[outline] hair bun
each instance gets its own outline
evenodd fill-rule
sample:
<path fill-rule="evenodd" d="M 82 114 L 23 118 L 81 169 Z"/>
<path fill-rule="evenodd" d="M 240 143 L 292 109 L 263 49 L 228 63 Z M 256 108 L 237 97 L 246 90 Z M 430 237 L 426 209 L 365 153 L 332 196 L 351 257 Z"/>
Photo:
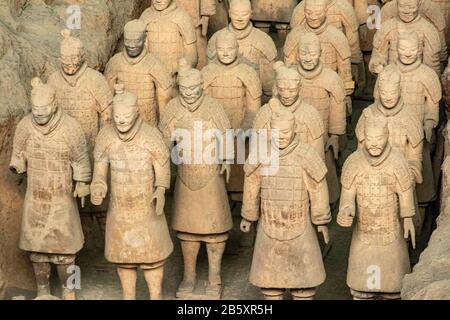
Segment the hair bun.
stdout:
<path fill-rule="evenodd" d="M 31 84 L 32 88 L 36 88 L 43 85 L 43 84 L 42 80 L 38 77 L 36 77 L 31 80 Z"/>
<path fill-rule="evenodd" d="M 114 85 L 115 95 L 123 94 L 125 90 L 124 84 L 120 82 L 119 82 Z"/>
<path fill-rule="evenodd" d="M 62 34 L 63 38 L 67 38 L 66 39 L 71 37 L 72 35 L 72 33 L 70 29 L 63 29 L 61 32 L 61 36 Z"/>

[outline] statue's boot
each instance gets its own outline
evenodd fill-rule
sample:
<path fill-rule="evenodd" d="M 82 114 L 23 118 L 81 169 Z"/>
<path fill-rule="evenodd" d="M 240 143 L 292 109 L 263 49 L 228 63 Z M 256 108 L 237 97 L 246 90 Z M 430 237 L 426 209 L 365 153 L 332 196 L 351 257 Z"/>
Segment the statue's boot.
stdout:
<path fill-rule="evenodd" d="M 117 266 L 117 272 L 119 276 L 120 279 L 123 292 L 123 299 L 126 300 L 135 300 L 136 298 L 136 288 L 137 270 L 136 266 L 126 266 L 120 265 L 122 266 Z"/>
<path fill-rule="evenodd" d="M 316 293 L 316 288 L 306 288 L 304 289 L 291 289 L 291 293 L 293 300 L 313 300 Z"/>
<path fill-rule="evenodd" d="M 145 269 L 144 272 L 144 276 L 146 280 L 148 286 L 149 292 L 149 299 L 152 300 L 162 300 L 162 286 L 164 271 L 164 266 L 160 266 L 160 267 L 149 269 Z"/>
<path fill-rule="evenodd" d="M 50 263 L 44 262 L 43 263 L 39 262 L 33 262 L 32 265 L 34 270 L 36 282 L 37 284 L 37 297 L 45 296 L 47 295 L 51 295 L 50 290 L 50 285 L 49 281 L 51 272 L 51 267 Z"/>
<path fill-rule="evenodd" d="M 375 294 L 368 292 L 364 292 L 358 291 L 351 289 L 351 293 L 353 297 L 353 300 L 375 300 Z"/>
<path fill-rule="evenodd" d="M 184 274 L 183 279 L 181 283 L 178 288 L 176 295 L 177 298 L 183 298 L 184 295 L 188 294 L 192 294 L 195 288 L 196 282 L 196 268 L 197 258 L 201 243 L 196 241 L 185 241 L 181 240 L 181 245 L 184 263 Z"/>
<path fill-rule="evenodd" d="M 285 289 L 267 288 L 261 288 L 261 292 L 262 292 L 264 296 L 264 300 L 283 300 L 284 294 Z"/>

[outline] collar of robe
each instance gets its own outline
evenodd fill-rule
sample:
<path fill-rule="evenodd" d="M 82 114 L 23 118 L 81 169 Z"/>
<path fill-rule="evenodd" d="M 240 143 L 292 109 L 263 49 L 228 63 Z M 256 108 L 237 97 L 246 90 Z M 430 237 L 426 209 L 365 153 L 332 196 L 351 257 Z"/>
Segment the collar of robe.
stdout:
<path fill-rule="evenodd" d="M 202 95 L 195 103 L 191 104 L 187 103 L 179 94 L 179 100 L 183 107 L 187 109 L 187 110 L 191 112 L 195 112 L 202 104 L 205 98 L 205 94 L 203 93 Z"/>
<path fill-rule="evenodd" d="M 78 71 L 73 75 L 67 75 L 62 69 L 61 67 L 60 72 L 62 76 L 70 86 L 75 87 L 78 83 L 79 80 L 84 74 L 87 69 L 88 66 L 86 61 L 85 61 Z"/>
<path fill-rule="evenodd" d="M 405 73 L 414 71 L 415 70 L 420 67 L 420 66 L 422 63 L 419 57 L 418 58 L 413 64 L 407 65 L 403 64 L 400 60 L 397 61 L 397 65 L 401 72 Z"/>
<path fill-rule="evenodd" d="M 372 156 L 366 149 L 364 146 L 362 149 L 366 160 L 371 166 L 375 167 L 378 167 L 385 162 L 386 159 L 390 156 L 392 149 L 391 145 L 388 143 L 385 148 L 385 149 L 381 155 L 377 157 Z"/>
<path fill-rule="evenodd" d="M 124 133 L 120 132 L 117 128 L 115 125 L 114 127 L 118 135 L 120 140 L 124 142 L 128 142 L 134 139 L 134 138 L 140 130 L 142 126 L 143 121 L 140 115 L 139 115 L 135 122 L 135 123 L 131 129 L 128 132 Z"/>
<path fill-rule="evenodd" d="M 319 61 L 319 63 L 315 69 L 310 71 L 306 70 L 305 71 L 301 65 L 299 65 L 297 69 L 303 79 L 304 78 L 310 80 L 316 77 L 322 73 L 323 69 L 323 65 L 321 61 Z"/>
<path fill-rule="evenodd" d="M 63 113 L 60 107 L 57 107 L 57 109 L 55 113 L 48 123 L 44 125 L 41 125 L 36 122 L 33 116 L 32 117 L 32 121 L 33 127 L 37 130 L 43 135 L 48 135 L 53 132 L 54 132 L 61 122 L 62 117 Z"/>
<path fill-rule="evenodd" d="M 229 30 L 235 34 L 238 40 L 241 40 L 249 36 L 250 34 L 253 30 L 253 26 L 251 22 L 250 22 L 246 28 L 242 30 L 238 30 L 233 27 L 231 23 L 229 25 Z"/>
<path fill-rule="evenodd" d="M 402 98 L 401 97 L 396 106 L 390 109 L 386 108 L 382 105 L 381 101 L 378 101 L 377 106 L 378 110 L 384 115 L 390 117 L 390 116 L 394 116 L 400 112 L 403 108 L 404 107 L 404 103 Z"/>
<path fill-rule="evenodd" d="M 142 52 L 139 56 L 132 58 L 134 57 L 130 57 L 126 51 L 126 49 L 124 49 L 123 53 L 123 57 L 127 63 L 132 64 L 130 65 L 135 65 L 142 61 L 146 56 L 148 52 L 145 46 Z"/>

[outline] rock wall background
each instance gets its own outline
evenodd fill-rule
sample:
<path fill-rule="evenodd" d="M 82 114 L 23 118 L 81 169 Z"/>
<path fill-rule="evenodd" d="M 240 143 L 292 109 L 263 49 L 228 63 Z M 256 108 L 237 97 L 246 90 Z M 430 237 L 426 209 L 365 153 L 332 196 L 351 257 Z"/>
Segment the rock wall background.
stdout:
<path fill-rule="evenodd" d="M 122 35 L 123 26 L 131 19 L 139 17 L 142 11 L 150 5 L 150 0 L 0 0 L 0 7 L 0 244 L 0 299 L 4 288 L 11 287 L 26 289 L 35 289 L 31 266 L 26 256 L 17 248 L 21 218 L 21 207 L 25 189 L 26 180 L 19 185 L 19 179 L 8 171 L 8 167 L 11 151 L 13 134 L 17 123 L 29 110 L 29 100 L 30 80 L 35 76 L 40 76 L 46 79 L 55 69 L 59 52 L 60 30 L 66 27 L 70 15 L 66 11 L 69 6 L 78 5 L 81 9 L 81 29 L 73 32 L 84 40 L 89 66 L 102 70 L 108 60 L 115 51 Z"/>

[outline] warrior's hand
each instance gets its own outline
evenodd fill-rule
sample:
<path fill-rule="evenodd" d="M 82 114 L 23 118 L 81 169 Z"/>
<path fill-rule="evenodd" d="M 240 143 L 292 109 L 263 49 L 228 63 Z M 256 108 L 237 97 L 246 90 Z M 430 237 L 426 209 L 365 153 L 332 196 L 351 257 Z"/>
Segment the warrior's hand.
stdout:
<path fill-rule="evenodd" d="M 337 218 L 337 223 L 342 227 L 350 227 L 352 226 L 355 215 L 355 213 L 353 209 L 349 207 L 345 207 L 339 211 Z"/>
<path fill-rule="evenodd" d="M 407 239 L 409 238 L 411 241 L 413 249 L 417 248 L 416 247 L 415 230 L 414 224 L 412 218 L 408 217 L 409 218 L 404 218 L 404 238 Z"/>
<path fill-rule="evenodd" d="M 201 25 L 202 31 L 202 36 L 205 37 L 207 36 L 209 24 L 210 17 L 208 16 L 202 16 L 200 20 L 196 26 L 196 27 L 200 27 Z"/>
<path fill-rule="evenodd" d="M 164 214 L 165 198 L 165 189 L 161 187 L 157 187 L 156 191 L 153 193 L 151 201 L 154 202 L 152 201 L 156 200 L 156 212 L 157 216 L 160 216 Z"/>
<path fill-rule="evenodd" d="M 240 227 L 241 231 L 245 233 L 249 233 L 251 229 L 252 222 L 247 220 L 244 218 L 242 218 L 240 225 Z"/>
<path fill-rule="evenodd" d="M 332 133 L 328 139 L 325 149 L 326 151 L 331 148 L 333 152 L 334 156 L 335 159 L 338 160 L 339 154 L 339 136 L 337 135 L 333 135 Z"/>
<path fill-rule="evenodd" d="M 85 197 L 89 195 L 90 193 L 90 187 L 88 183 L 78 181 L 76 184 L 75 189 L 73 195 L 75 198 L 78 197 L 81 199 L 81 205 L 83 209 L 85 205 Z"/>
<path fill-rule="evenodd" d="M 222 176 L 225 172 L 226 174 L 226 183 L 228 184 L 230 179 L 231 169 L 231 165 L 224 162 L 222 165 L 220 173 Z"/>
<path fill-rule="evenodd" d="M 424 125 L 424 130 L 426 141 L 429 143 L 431 143 L 433 135 L 434 126 L 434 122 L 432 121 L 427 120 Z"/>
<path fill-rule="evenodd" d="M 105 183 L 98 181 L 97 182 L 93 182 L 90 187 L 91 193 L 91 202 L 92 204 L 97 206 L 101 205 L 103 201 L 106 196 L 107 191 L 107 187 Z"/>
<path fill-rule="evenodd" d="M 319 233 L 322 233 L 324 240 L 325 244 L 328 244 L 330 242 L 329 231 L 327 226 L 318 226 L 317 229 Z"/>

